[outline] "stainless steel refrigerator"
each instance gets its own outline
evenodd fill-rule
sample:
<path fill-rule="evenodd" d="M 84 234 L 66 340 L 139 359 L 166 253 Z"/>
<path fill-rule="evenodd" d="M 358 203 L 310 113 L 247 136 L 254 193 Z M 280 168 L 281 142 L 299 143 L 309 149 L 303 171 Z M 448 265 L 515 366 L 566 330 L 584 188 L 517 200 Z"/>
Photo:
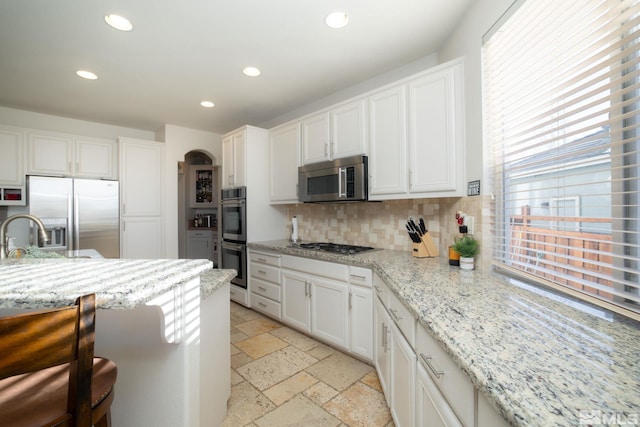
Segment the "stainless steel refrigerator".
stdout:
<path fill-rule="evenodd" d="M 30 213 L 42 219 L 50 239 L 49 243 L 40 242 L 41 249 L 60 251 L 91 249 L 98 251 L 104 258 L 119 258 L 119 185 L 118 181 L 29 176 L 27 186 L 28 193 L 27 204 Z M 34 225 L 31 234 L 32 244 L 36 244 L 34 240 L 38 235 Z"/>

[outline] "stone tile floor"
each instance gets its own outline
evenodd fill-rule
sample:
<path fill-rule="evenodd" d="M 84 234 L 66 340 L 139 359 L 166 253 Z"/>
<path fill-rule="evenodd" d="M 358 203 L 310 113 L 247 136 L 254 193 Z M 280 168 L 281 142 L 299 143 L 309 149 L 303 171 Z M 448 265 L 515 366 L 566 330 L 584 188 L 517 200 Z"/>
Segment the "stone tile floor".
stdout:
<path fill-rule="evenodd" d="M 249 426 L 254 427 L 298 426 L 339 427 L 351 426 L 376 427 L 394 427 L 375 369 L 371 366 L 304 335 L 254 311 L 231 302 L 231 396 L 228 403 L 228 410 L 223 427 Z"/>

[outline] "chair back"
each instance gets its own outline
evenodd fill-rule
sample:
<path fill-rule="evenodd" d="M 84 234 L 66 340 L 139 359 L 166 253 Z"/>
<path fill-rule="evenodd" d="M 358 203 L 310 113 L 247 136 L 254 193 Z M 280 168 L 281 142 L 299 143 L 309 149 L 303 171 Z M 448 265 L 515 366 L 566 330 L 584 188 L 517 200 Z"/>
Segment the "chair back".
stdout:
<path fill-rule="evenodd" d="M 71 425 L 80 426 L 91 426 L 91 385 L 95 331 L 95 293 L 77 298 L 74 306 L 35 312 L 0 318 L 0 379 L 69 363 L 69 390 L 67 402 L 67 412 L 72 420 Z"/>

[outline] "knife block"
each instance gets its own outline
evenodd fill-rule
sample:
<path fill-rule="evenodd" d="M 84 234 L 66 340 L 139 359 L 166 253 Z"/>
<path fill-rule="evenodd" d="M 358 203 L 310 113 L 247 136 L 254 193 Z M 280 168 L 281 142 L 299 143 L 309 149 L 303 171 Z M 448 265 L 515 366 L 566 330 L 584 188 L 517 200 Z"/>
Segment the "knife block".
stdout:
<path fill-rule="evenodd" d="M 427 232 L 423 234 L 420 243 L 412 243 L 412 253 L 413 257 L 421 258 L 428 257 L 437 257 L 439 254 L 438 248 L 434 243 L 429 233 Z"/>

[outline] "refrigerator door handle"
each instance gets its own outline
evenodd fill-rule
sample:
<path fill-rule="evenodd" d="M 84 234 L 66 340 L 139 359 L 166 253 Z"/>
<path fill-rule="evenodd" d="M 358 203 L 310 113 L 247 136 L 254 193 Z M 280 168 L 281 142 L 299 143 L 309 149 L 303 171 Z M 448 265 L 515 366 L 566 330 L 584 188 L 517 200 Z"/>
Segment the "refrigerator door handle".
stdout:
<path fill-rule="evenodd" d="M 74 206 L 73 201 L 73 196 L 70 192 L 67 195 L 67 218 L 66 235 L 67 233 L 66 240 L 66 249 L 71 251 L 74 247 L 75 241 L 75 236 L 73 228 L 74 227 L 73 206 Z"/>
<path fill-rule="evenodd" d="M 79 250 L 79 242 L 80 240 L 79 231 L 80 226 L 79 221 L 79 198 L 77 193 L 75 193 L 73 203 L 73 250 Z"/>

